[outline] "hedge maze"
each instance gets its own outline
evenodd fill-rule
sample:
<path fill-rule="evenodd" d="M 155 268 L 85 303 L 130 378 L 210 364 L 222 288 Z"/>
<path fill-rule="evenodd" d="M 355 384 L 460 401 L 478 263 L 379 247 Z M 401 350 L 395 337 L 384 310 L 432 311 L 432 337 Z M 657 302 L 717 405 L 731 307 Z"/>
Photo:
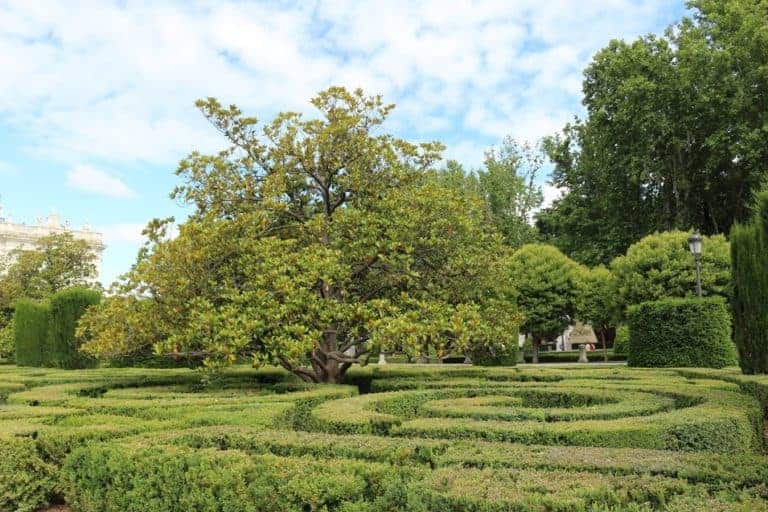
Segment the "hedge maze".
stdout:
<path fill-rule="evenodd" d="M 763 434 L 768 378 L 748 377 L 726 370 L 651 370 L 618 368 L 574 369 L 532 369 L 396 366 L 357 370 L 345 386 L 308 386 L 279 371 L 236 367 L 221 375 L 215 386 L 201 387 L 199 373 L 190 370 L 110 369 L 70 371 L 0 367 L 0 511 L 36 511 L 47 504 L 65 501 L 75 512 L 120 511 L 454 511 L 768 511 L 768 467 Z"/>

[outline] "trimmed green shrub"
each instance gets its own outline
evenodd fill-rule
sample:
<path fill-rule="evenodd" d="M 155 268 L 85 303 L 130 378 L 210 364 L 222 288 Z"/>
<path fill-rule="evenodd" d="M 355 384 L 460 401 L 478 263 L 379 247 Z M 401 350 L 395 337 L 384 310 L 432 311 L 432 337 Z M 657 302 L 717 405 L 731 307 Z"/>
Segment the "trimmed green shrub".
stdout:
<path fill-rule="evenodd" d="M 761 373 L 768 373 L 768 189 L 758 195 L 758 207 L 757 214 L 751 223 L 743 225 L 735 225 L 731 232 L 731 252 L 733 283 L 733 295 L 732 304 L 734 323 L 734 339 L 738 348 L 740 365 L 743 372 L 748 374 Z"/>
<path fill-rule="evenodd" d="M 615 341 L 614 339 L 613 353 L 617 355 L 622 355 L 626 356 L 629 352 L 629 328 L 627 324 L 623 324 L 617 327 Z"/>
<path fill-rule="evenodd" d="M 9 396 L 0 407 L 0 512 L 20 510 L 32 512 L 64 498 L 71 509 L 86 512 L 218 511 L 410 512 L 466 511 L 483 512 L 648 511 L 693 512 L 705 507 L 724 512 L 768 510 L 765 489 L 768 474 L 762 437 L 764 407 L 768 400 L 768 376 L 746 376 L 731 370 L 704 369 L 646 370 L 606 366 L 558 368 L 493 368 L 391 365 L 356 369 L 350 376 L 368 380 L 366 395 L 351 386 L 315 386 L 299 382 L 282 370 L 239 367 L 222 371 L 219 387 L 199 388 L 201 374 L 187 370 L 105 369 L 78 371 L 0 367 L 0 397 Z M 394 392 L 376 392 L 388 388 L 401 388 Z"/>
<path fill-rule="evenodd" d="M 78 320 L 89 306 L 100 303 L 101 294 L 94 290 L 83 288 L 69 288 L 54 295 L 50 301 L 50 322 L 48 330 L 49 343 L 48 341 L 49 353 L 44 362 L 52 366 L 67 369 L 87 368 L 95 366 L 95 360 L 79 351 L 75 331 Z"/>
<path fill-rule="evenodd" d="M 580 355 L 580 350 L 571 350 L 569 351 L 548 351 L 539 353 L 539 363 L 577 363 Z M 601 347 L 586 353 L 589 362 L 594 362 L 599 363 L 604 361 L 604 356 Z M 608 361 L 626 361 L 626 354 L 615 353 L 613 349 L 607 349 Z M 531 362 L 532 358 L 530 356 L 526 358 L 526 362 Z"/>
<path fill-rule="evenodd" d="M 12 359 L 15 351 L 15 331 L 13 319 L 11 318 L 7 323 L 0 328 L 0 359 Z"/>
<path fill-rule="evenodd" d="M 688 240 L 690 233 L 681 231 L 670 231 L 648 235 L 628 248 L 625 256 L 620 256 L 611 261 L 611 269 L 616 278 L 616 299 L 620 308 L 624 308 L 644 302 L 675 298 L 693 297 L 695 293 L 696 277 L 696 269 L 695 260 L 689 251 Z M 723 235 L 703 236 L 704 249 L 701 256 L 703 292 L 705 296 L 720 296 L 726 298 L 730 297 L 731 275 L 730 250 L 728 242 Z"/>
<path fill-rule="evenodd" d="M 43 366 L 46 359 L 49 321 L 49 307 L 47 303 L 36 302 L 31 300 L 21 299 L 16 302 L 14 316 L 15 359 L 18 365 L 38 367 Z"/>
<path fill-rule="evenodd" d="M 33 440 L 28 438 L 0 438 L 0 512 L 35 512 L 49 503 L 49 499 L 55 487 L 54 468 L 42 460 L 38 454 Z"/>
<path fill-rule="evenodd" d="M 731 338 L 730 317 L 724 299 L 717 297 L 707 298 L 667 299 L 659 301 L 647 302 L 632 307 L 628 310 L 630 338 L 628 365 L 638 367 L 699 367 L 722 368 L 736 363 L 736 350 Z"/>
<path fill-rule="evenodd" d="M 81 512 L 141 511 L 148 512 L 216 512 L 253 510 L 278 512 L 283 511 L 366 510 L 362 508 L 350 508 L 351 504 L 364 505 L 387 492 L 387 484 L 396 470 L 387 465 L 345 460 L 316 460 L 301 458 L 282 458 L 269 455 L 251 456 L 236 450 L 191 450 L 178 447 L 158 447 L 138 449 L 127 446 L 102 445 L 78 449 L 68 459 L 63 468 L 67 501 Z"/>
<path fill-rule="evenodd" d="M 473 365 L 480 366 L 514 366 L 517 364 L 518 352 L 518 346 L 516 342 L 507 345 L 503 353 L 499 347 L 494 347 L 488 348 L 484 347 L 480 347 L 470 353 L 470 357 Z M 509 337 L 516 341 L 518 336 L 517 330 Z"/>

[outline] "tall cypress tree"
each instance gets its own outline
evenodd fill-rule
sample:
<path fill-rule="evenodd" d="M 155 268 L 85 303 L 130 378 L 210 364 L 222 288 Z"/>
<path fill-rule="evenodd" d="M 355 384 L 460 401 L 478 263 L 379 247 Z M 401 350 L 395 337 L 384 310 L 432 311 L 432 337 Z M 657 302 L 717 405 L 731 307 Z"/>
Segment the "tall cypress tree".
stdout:
<path fill-rule="evenodd" d="M 757 194 L 755 217 L 748 224 L 735 224 L 731 232 L 731 240 L 733 283 L 734 288 L 732 301 L 735 342 L 738 348 L 740 365 L 745 374 L 768 373 L 768 188 Z"/>

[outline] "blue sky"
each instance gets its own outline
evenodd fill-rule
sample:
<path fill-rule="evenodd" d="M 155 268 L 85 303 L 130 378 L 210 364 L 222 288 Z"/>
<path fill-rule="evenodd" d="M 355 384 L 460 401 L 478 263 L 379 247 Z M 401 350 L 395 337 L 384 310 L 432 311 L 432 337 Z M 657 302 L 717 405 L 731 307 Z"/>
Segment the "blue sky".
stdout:
<path fill-rule="evenodd" d="M 192 150 L 215 151 L 225 143 L 192 106 L 197 97 L 215 96 L 226 103 L 234 103 L 265 121 L 281 109 L 312 113 L 308 101 L 315 92 L 330 85 L 359 86 L 398 105 L 387 129 L 409 140 L 442 140 L 447 146 L 446 157 L 457 159 L 470 168 L 480 165 L 484 151 L 507 135 L 531 142 L 555 131 L 580 111 L 581 72 L 595 52 L 613 38 L 631 39 L 650 32 L 658 33 L 685 13 L 682 1 L 631 0 L 373 1 L 248 2 L 244 1 L 178 2 L 0 0 L 0 201 L 16 220 L 30 223 L 54 210 L 77 227 L 87 222 L 104 233 L 107 245 L 101 274 L 106 284 L 130 267 L 141 241 L 141 228 L 153 217 L 184 217 L 186 209 L 167 198 L 177 180 L 173 173 L 177 162 Z"/>

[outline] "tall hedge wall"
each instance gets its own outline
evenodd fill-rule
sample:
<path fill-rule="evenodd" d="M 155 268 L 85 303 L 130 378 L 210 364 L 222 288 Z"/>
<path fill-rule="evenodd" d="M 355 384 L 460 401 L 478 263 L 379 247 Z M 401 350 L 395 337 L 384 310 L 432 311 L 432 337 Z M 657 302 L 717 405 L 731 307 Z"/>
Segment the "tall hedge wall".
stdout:
<path fill-rule="evenodd" d="M 738 348 L 740 365 L 743 372 L 749 374 L 768 373 L 768 190 L 760 193 L 757 198 L 757 214 L 750 224 L 735 225 L 731 232 L 731 253 L 733 284 L 733 294 L 732 303 L 734 322 L 734 338 Z"/>
<path fill-rule="evenodd" d="M 49 315 L 49 304 L 23 299 L 17 301 L 15 306 L 14 321 L 15 361 L 20 366 L 28 366 L 39 367 L 44 365 L 46 359 L 48 335 Z"/>
<path fill-rule="evenodd" d="M 68 369 L 74 369 L 90 367 L 95 364 L 95 360 L 78 351 L 78 345 L 75 335 L 78 320 L 89 306 L 100 303 L 101 296 L 99 292 L 83 288 L 70 288 L 55 294 L 50 300 L 50 322 L 48 332 L 49 342 L 48 340 L 49 351 L 47 361 L 48 365 Z"/>
<path fill-rule="evenodd" d="M 642 303 L 628 309 L 630 335 L 628 365 L 639 367 L 703 367 L 720 368 L 736 364 L 737 360 L 735 347 L 731 339 L 731 329 L 730 316 L 724 300 L 718 297 L 701 299 L 697 298 L 671 299 Z"/>

